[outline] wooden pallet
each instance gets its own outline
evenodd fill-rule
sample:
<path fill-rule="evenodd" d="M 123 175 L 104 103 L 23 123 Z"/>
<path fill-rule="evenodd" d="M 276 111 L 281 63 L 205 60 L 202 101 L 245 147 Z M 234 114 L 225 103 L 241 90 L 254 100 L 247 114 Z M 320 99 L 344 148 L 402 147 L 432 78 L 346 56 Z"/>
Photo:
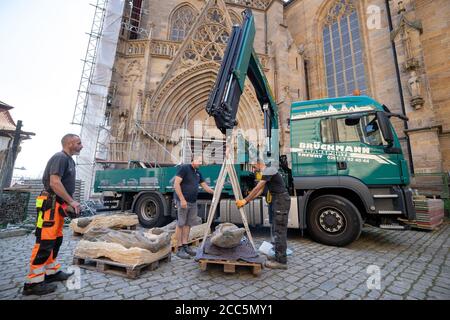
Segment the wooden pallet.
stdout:
<path fill-rule="evenodd" d="M 131 226 L 127 226 L 120 228 L 113 228 L 111 229 L 118 230 L 136 230 L 137 225 L 133 225 Z M 84 235 L 81 233 L 73 231 L 73 236 L 77 237 L 81 237 Z"/>
<path fill-rule="evenodd" d="M 190 246 L 199 246 L 203 239 L 203 237 L 199 238 L 193 239 L 187 243 Z M 172 242 L 171 247 L 172 252 L 175 253 L 178 251 L 178 245 L 177 247 L 176 242 Z"/>
<path fill-rule="evenodd" d="M 210 259 L 201 259 L 199 260 L 200 268 L 203 271 L 207 270 L 206 269 L 208 264 L 214 264 L 223 265 L 224 271 L 226 273 L 235 273 L 236 271 L 236 266 L 250 267 L 253 275 L 258 276 L 261 272 L 263 265 L 259 263 L 252 263 L 241 261 L 220 260 Z"/>
<path fill-rule="evenodd" d="M 405 219 L 398 218 L 398 220 L 399 220 L 408 225 L 412 228 L 415 229 L 425 230 L 429 231 L 433 231 L 439 228 L 443 223 L 444 222 L 443 219 L 440 221 L 434 224 L 427 223 L 418 221 L 409 221 Z"/>
<path fill-rule="evenodd" d="M 159 267 L 159 263 L 164 261 L 169 262 L 171 261 L 171 253 L 169 253 L 160 258 L 160 259 L 149 264 L 144 264 L 137 266 L 129 265 L 115 262 L 106 258 L 102 259 L 100 258 L 96 259 L 77 257 L 75 256 L 73 259 L 73 264 L 88 270 L 102 272 L 102 273 L 116 275 L 129 278 L 131 279 L 135 279 L 140 276 L 142 272 L 147 271 L 153 271 Z"/>

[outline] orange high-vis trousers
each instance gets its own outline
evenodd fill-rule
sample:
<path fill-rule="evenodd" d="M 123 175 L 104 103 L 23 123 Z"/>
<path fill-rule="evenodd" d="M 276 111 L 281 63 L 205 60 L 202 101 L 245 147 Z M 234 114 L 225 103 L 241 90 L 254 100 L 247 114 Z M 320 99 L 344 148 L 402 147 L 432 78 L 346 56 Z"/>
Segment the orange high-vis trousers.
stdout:
<path fill-rule="evenodd" d="M 45 281 L 45 275 L 51 275 L 56 273 L 61 268 L 60 264 L 56 263 L 56 259 L 63 240 L 63 230 L 66 205 L 55 202 L 55 206 L 54 210 L 50 209 L 43 211 L 39 211 L 36 228 L 36 242 L 32 251 L 30 262 L 30 270 L 25 283 L 37 283 Z"/>

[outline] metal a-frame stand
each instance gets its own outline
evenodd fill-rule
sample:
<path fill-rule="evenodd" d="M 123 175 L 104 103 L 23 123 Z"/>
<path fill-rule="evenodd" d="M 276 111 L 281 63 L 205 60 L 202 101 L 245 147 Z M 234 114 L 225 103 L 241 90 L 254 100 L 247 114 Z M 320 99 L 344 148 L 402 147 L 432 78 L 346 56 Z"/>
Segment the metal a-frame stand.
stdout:
<path fill-rule="evenodd" d="M 236 199 L 243 199 L 242 194 L 237 175 L 235 168 L 233 164 L 233 146 L 234 136 L 232 132 L 227 132 L 226 143 L 226 149 L 225 158 L 218 177 L 213 196 L 212 203 L 210 208 L 208 217 L 207 221 L 207 225 L 200 250 L 204 251 L 203 250 L 208 235 L 210 231 L 211 225 L 218 205 L 220 201 L 220 198 L 222 191 L 227 175 L 229 175 L 232 186 L 233 192 Z M 249 240 L 252 246 L 256 253 L 257 252 L 252 236 L 250 232 L 246 215 L 243 207 L 239 208 L 239 209 L 246 233 Z"/>

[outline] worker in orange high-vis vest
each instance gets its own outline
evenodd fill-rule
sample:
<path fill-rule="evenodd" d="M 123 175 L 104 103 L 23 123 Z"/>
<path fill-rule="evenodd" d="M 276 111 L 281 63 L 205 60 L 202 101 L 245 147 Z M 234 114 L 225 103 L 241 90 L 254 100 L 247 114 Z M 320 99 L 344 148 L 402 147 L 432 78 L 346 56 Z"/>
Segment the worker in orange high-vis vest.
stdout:
<path fill-rule="evenodd" d="M 55 154 L 48 162 L 44 172 L 43 178 L 44 190 L 36 200 L 36 206 L 38 215 L 36 225 L 36 242 L 32 251 L 30 262 L 30 271 L 27 277 L 22 294 L 27 295 L 44 295 L 55 291 L 57 286 L 51 282 L 67 280 L 72 274 L 67 273 L 60 270 L 61 266 L 56 261 L 59 249 L 63 240 L 63 235 L 64 217 L 69 216 L 72 218 L 78 216 L 80 211 L 80 204 L 72 198 L 75 191 L 75 163 L 71 156 L 78 155 L 83 147 L 80 139 L 78 135 L 68 134 L 61 139 L 63 150 Z"/>

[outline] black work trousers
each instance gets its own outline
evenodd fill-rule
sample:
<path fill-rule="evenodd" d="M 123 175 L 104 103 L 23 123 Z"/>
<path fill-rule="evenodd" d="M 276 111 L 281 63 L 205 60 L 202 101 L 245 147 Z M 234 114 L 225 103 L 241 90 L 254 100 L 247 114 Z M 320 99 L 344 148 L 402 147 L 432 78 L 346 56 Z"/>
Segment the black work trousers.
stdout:
<path fill-rule="evenodd" d="M 288 218 L 291 204 L 290 197 L 288 193 L 284 193 L 280 194 L 272 194 L 272 203 L 271 203 L 273 215 L 273 227 L 275 246 L 274 250 L 275 252 L 275 260 L 280 263 L 286 264 L 287 262 L 286 249 L 287 251 L 287 232 Z"/>

